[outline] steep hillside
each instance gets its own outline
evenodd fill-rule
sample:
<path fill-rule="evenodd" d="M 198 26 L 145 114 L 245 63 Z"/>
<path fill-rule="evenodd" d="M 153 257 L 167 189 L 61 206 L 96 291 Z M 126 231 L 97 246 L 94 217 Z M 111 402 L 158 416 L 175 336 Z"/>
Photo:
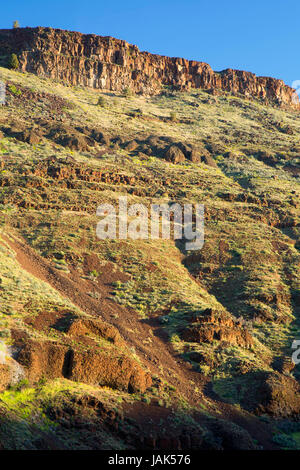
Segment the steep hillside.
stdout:
<path fill-rule="evenodd" d="M 231 94 L 220 88 L 216 91 L 194 89 L 177 91 L 166 85 L 155 96 L 63 85 L 45 77 L 0 68 L 0 79 L 6 83 L 7 102 L 0 110 L 0 184 L 1 224 L 0 261 L 0 446 L 5 449 L 269 449 L 298 447 L 300 399 L 299 370 L 291 361 L 293 339 L 299 339 L 299 195 L 300 123 L 298 111 Z M 205 242 L 202 250 L 186 252 L 184 243 L 172 240 L 99 240 L 96 236 L 96 210 L 100 203 L 118 204 L 119 195 L 127 195 L 129 203 L 199 203 L 205 205 Z"/>

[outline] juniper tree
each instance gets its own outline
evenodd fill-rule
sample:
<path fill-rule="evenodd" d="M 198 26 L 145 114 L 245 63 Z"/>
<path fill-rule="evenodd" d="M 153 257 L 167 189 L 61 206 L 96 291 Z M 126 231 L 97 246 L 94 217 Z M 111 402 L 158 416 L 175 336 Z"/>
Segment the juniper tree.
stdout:
<path fill-rule="evenodd" d="M 19 67 L 19 61 L 17 55 L 14 53 L 12 53 L 9 59 L 8 63 L 8 67 L 13 70 L 17 70 Z"/>

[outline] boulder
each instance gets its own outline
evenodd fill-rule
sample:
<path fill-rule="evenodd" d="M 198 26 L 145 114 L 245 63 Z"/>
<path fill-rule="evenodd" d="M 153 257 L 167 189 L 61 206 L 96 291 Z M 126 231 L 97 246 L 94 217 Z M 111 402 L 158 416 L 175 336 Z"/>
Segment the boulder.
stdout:
<path fill-rule="evenodd" d="M 217 168 L 218 166 L 216 162 L 211 155 L 205 155 L 201 156 L 201 162 L 205 163 L 207 165 L 212 167 Z"/>
<path fill-rule="evenodd" d="M 91 144 L 89 140 L 86 136 L 79 134 L 77 135 L 64 135 L 60 137 L 57 139 L 57 143 L 72 150 L 84 151 L 88 150 L 88 149 L 90 145 Z"/>
<path fill-rule="evenodd" d="M 196 145 L 189 145 L 185 143 L 178 143 L 177 145 L 183 153 L 187 159 L 194 163 L 198 163 L 202 162 L 208 165 L 213 167 L 217 167 L 217 165 L 215 161 L 212 157 L 209 151 L 202 145 L 194 146 Z"/>
<path fill-rule="evenodd" d="M 184 162 L 185 160 L 185 156 L 181 149 L 177 146 L 176 145 L 172 145 L 167 151 L 165 154 L 165 158 L 166 160 L 175 164 Z"/>
<path fill-rule="evenodd" d="M 19 134 L 18 139 L 24 142 L 28 143 L 32 145 L 36 145 L 39 144 L 42 138 L 42 136 L 40 132 L 37 130 L 27 129 L 25 130 Z"/>
<path fill-rule="evenodd" d="M 134 140 L 129 141 L 125 147 L 125 151 L 126 150 L 130 152 L 134 151 L 138 148 L 139 144 Z"/>
<path fill-rule="evenodd" d="M 110 139 L 107 134 L 103 133 L 103 131 L 96 129 L 95 128 L 92 132 L 91 136 L 95 141 L 104 145 L 109 146 L 110 144 Z"/>

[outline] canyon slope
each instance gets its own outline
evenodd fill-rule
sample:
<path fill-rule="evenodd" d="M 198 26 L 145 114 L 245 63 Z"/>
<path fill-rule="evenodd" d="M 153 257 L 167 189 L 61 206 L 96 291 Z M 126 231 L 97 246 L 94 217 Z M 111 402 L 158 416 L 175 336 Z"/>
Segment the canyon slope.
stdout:
<path fill-rule="evenodd" d="M 282 82 L 235 71 L 213 72 L 208 65 L 146 54 L 122 41 L 45 28 L 0 30 L 0 80 L 5 84 L 6 98 L 0 109 L 0 449 L 173 450 L 207 450 L 299 449 L 300 369 L 292 360 L 293 340 L 300 340 L 299 279 L 300 254 L 299 207 L 300 121 L 292 90 Z M 128 203 L 205 204 L 205 238 L 202 250 L 187 251 L 184 241 L 169 239 L 101 240 L 96 237 L 97 207 L 104 202 L 117 206 L 120 196 L 128 195 Z M 18 55 L 20 69 L 11 71 L 6 65 L 11 53 Z"/>

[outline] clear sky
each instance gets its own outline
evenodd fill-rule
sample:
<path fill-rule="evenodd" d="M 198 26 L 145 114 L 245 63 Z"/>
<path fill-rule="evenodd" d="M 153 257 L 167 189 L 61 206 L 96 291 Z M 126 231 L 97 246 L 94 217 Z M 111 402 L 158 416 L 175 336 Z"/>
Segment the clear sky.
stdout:
<path fill-rule="evenodd" d="M 254 72 L 259 75 L 281 78 L 290 86 L 294 80 L 300 80 L 299 52 L 300 38 L 299 18 L 300 14 L 300 0 L 294 0 L 158 0 L 13 0 L 9 2 L 2 0 L 0 7 L 0 28 L 10 28 L 14 20 L 18 20 L 21 26 L 45 26 L 115 37 L 137 45 L 143 50 L 164 55 L 180 57 L 207 62 L 217 71 L 226 68 L 236 68 Z"/>

